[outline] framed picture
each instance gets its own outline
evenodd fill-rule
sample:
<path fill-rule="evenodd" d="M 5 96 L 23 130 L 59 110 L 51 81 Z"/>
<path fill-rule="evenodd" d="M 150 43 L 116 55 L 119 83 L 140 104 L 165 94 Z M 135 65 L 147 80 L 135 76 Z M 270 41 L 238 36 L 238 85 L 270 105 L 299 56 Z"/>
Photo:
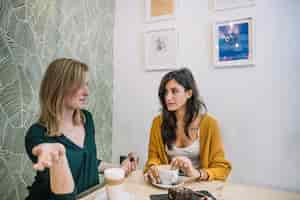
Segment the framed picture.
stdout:
<path fill-rule="evenodd" d="M 175 28 L 170 28 L 166 29 L 152 30 L 145 32 L 144 36 L 145 40 L 145 66 L 146 70 L 150 71 L 154 70 L 158 70 L 173 69 L 177 67 L 177 63 L 178 41 L 178 34 Z"/>
<path fill-rule="evenodd" d="M 233 20 L 221 22 L 216 22 L 213 27 L 213 59 L 215 67 L 237 66 L 254 65 L 254 34 L 253 18 L 244 18 L 246 19 Z"/>
<path fill-rule="evenodd" d="M 227 9 L 232 9 L 236 8 L 252 6 L 255 5 L 255 0 L 213 0 L 214 8 L 217 11 L 219 11 Z"/>
<path fill-rule="evenodd" d="M 145 8 L 146 18 L 146 22 L 152 22 L 160 20 L 164 20 L 173 19 L 175 18 L 175 16 L 177 5 L 177 0 L 145 0 Z"/>

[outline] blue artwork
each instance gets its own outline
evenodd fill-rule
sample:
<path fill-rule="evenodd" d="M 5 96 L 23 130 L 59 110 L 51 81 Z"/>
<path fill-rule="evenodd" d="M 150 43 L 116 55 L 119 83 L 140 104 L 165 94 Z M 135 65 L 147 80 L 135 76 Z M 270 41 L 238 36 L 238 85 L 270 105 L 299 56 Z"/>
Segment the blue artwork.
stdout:
<path fill-rule="evenodd" d="M 243 22 L 241 23 L 232 23 L 224 25 L 220 25 L 218 28 L 219 38 L 218 36 L 219 53 L 218 51 L 219 58 L 218 56 L 219 61 L 228 61 L 245 60 L 249 59 L 249 23 L 247 22 Z"/>

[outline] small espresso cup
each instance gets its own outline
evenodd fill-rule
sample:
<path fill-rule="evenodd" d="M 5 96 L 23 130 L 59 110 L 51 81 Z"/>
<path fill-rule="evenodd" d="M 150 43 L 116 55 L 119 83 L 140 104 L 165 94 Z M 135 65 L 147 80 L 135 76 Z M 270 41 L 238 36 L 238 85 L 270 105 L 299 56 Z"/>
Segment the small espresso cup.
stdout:
<path fill-rule="evenodd" d="M 162 166 L 164 167 L 159 167 L 158 170 L 159 175 L 161 183 L 161 184 L 165 185 L 169 185 L 176 184 L 178 181 L 178 175 L 179 171 L 177 170 L 171 170 L 170 167 Z"/>

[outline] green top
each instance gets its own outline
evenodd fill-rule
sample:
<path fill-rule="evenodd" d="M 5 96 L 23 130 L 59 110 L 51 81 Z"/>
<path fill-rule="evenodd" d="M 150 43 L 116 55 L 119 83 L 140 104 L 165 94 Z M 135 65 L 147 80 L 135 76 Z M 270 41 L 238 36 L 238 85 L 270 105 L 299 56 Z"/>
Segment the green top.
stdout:
<path fill-rule="evenodd" d="M 74 181 L 75 185 L 75 189 L 72 193 L 68 194 L 58 195 L 52 193 L 50 187 L 50 182 L 49 169 L 45 169 L 44 171 L 38 171 L 34 182 L 31 187 L 28 187 L 29 191 L 29 195 L 25 200 L 71 200 L 75 199 L 76 195 L 93 186 L 99 183 L 98 171 L 98 167 L 101 161 L 97 159 L 97 154 L 95 140 L 95 132 L 93 119 L 91 113 L 85 110 L 82 110 L 86 118 L 84 126 L 85 130 L 84 146 L 80 147 L 74 143 L 64 135 L 51 137 L 46 135 L 46 128 L 38 123 L 33 124 L 29 129 L 25 137 L 25 145 L 27 153 L 32 162 L 35 163 L 37 162 L 37 157 L 32 154 L 32 149 L 37 145 L 43 143 L 59 143 L 63 144 L 66 150 L 66 156 L 68 160 L 69 165 Z"/>

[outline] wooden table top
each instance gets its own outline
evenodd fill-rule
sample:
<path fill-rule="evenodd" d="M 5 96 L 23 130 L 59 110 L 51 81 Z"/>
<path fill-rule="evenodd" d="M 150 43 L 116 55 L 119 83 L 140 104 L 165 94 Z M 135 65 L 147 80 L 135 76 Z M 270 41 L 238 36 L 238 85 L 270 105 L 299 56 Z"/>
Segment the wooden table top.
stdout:
<path fill-rule="evenodd" d="M 300 200 L 300 193 L 289 192 L 260 187 L 254 186 L 250 186 L 238 184 L 226 183 L 218 181 L 213 181 L 209 182 L 198 182 L 188 183 L 183 186 L 190 188 L 194 190 L 206 190 L 213 194 L 217 199 L 224 200 L 283 200 Z M 160 194 L 167 193 L 167 190 L 155 187 L 150 184 L 145 182 L 143 178 L 142 170 L 138 170 L 130 174 L 126 179 L 124 183 L 123 182 L 125 191 L 131 194 L 134 198 L 134 200 L 150 200 L 150 194 Z M 106 186 L 94 189 L 88 192 L 89 194 L 82 197 L 78 200 L 107 200 L 106 191 Z"/>

